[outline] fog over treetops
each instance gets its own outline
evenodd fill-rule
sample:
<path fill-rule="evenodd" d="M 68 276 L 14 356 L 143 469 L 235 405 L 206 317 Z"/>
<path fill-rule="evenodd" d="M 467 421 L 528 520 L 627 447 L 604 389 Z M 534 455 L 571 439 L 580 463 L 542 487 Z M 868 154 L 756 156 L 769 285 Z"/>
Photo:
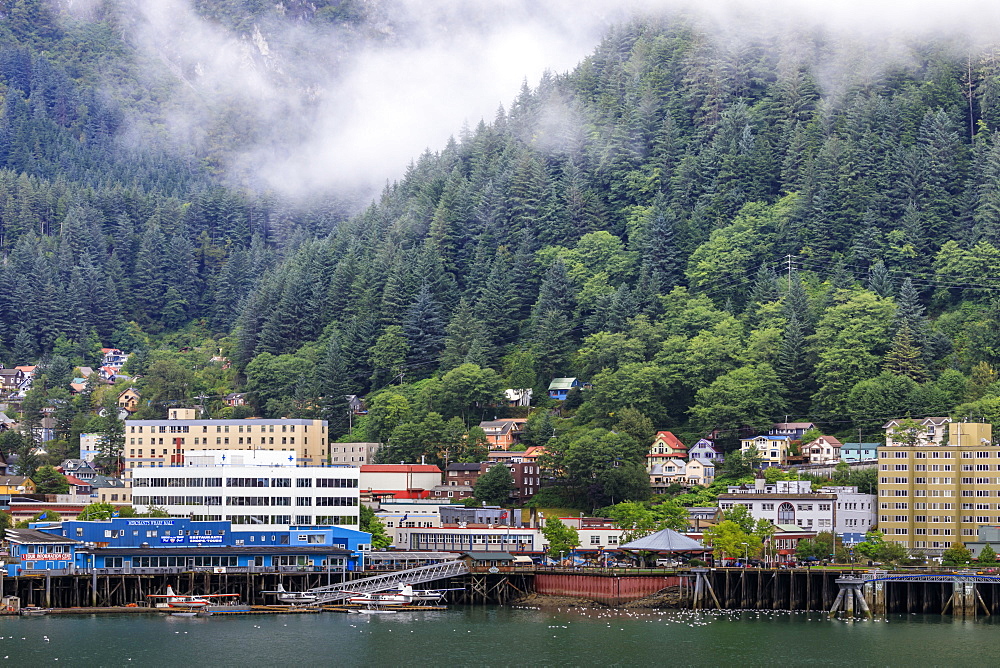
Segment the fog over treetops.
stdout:
<path fill-rule="evenodd" d="M 45 360 L 51 380 L 31 392 L 36 406 L 61 398 L 75 365 L 90 365 L 102 344 L 138 351 L 130 367 L 149 417 L 199 397 L 220 415 L 226 393 L 246 390 L 253 415 L 322 416 L 337 436 L 348 431 L 343 395 L 367 395 L 370 415 L 353 425 L 353 438 L 386 441 L 389 459 L 442 458 L 441 447 L 476 458 L 471 427 L 504 411 L 499 390 L 530 387 L 542 407 L 550 378 L 575 375 L 594 384 L 563 406 L 562 419 L 535 429 L 541 443 L 555 430 L 561 451 L 594 452 L 638 465 L 645 426 L 671 429 L 686 439 L 716 432 L 724 445 L 779 418 L 811 419 L 841 438 L 874 438 L 885 418 L 942 414 L 1000 420 L 997 289 L 1000 285 L 1000 62 L 991 34 L 998 12 L 972 3 L 894 6 L 883 3 L 697 3 L 484 3 L 348 2 L 69 2 L 9 0 L 0 19 L 0 252 L 0 360 L 7 366 Z M 81 418 L 69 415 L 59 437 L 70 442 Z M 598 474 L 576 459 L 576 482 Z M 221 350 L 232 366 L 210 361 Z"/>

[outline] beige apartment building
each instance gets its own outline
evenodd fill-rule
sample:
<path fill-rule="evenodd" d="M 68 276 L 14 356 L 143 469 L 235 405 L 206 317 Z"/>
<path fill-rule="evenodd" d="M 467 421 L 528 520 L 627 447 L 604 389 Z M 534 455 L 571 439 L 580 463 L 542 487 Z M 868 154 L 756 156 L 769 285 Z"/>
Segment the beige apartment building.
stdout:
<path fill-rule="evenodd" d="M 179 466 L 184 464 L 185 453 L 190 450 L 263 450 L 288 452 L 289 463 L 301 466 L 326 464 L 328 460 L 327 422 L 323 420 L 305 419 L 197 419 L 197 409 L 168 409 L 168 417 L 164 420 L 125 420 L 124 477 L 129 479 L 133 468 Z"/>
<path fill-rule="evenodd" d="M 924 429 L 933 428 L 937 434 L 928 439 L 899 439 L 898 426 L 890 422 L 887 426 L 889 445 L 879 447 L 879 529 L 885 533 L 885 539 L 899 543 L 913 552 L 919 551 L 931 556 L 939 555 L 952 544 L 976 540 L 979 525 L 1000 524 L 1000 446 L 993 445 L 991 424 L 959 423 L 924 425 Z M 943 428 L 947 428 L 947 440 L 936 437 Z"/>

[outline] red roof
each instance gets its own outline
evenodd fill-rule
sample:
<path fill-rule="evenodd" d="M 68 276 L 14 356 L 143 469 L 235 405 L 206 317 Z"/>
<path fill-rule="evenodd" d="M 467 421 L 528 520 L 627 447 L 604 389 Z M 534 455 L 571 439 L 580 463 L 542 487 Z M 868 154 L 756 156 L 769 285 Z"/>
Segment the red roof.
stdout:
<path fill-rule="evenodd" d="M 687 449 L 685 445 L 674 435 L 668 431 L 660 431 L 656 433 L 655 440 L 661 440 L 673 449 Z"/>
<path fill-rule="evenodd" d="M 397 465 L 362 465 L 360 468 L 362 473 L 399 473 L 428 472 L 441 473 L 440 467 L 433 465 L 399 464 Z"/>
<path fill-rule="evenodd" d="M 90 486 L 90 484 L 72 475 L 63 475 L 66 479 L 71 485 L 82 486 Z"/>

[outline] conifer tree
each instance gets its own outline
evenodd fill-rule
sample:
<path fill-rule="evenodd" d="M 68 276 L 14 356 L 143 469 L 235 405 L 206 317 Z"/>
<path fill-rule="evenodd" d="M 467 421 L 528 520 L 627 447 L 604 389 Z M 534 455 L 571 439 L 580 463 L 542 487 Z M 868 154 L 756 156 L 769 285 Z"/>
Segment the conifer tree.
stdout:
<path fill-rule="evenodd" d="M 894 283 L 888 269 L 882 261 L 878 261 L 872 265 L 869 272 L 868 281 L 868 286 L 870 290 L 881 297 L 888 297 L 895 293 Z"/>
<path fill-rule="evenodd" d="M 441 313 L 441 307 L 425 283 L 408 309 L 404 323 L 404 329 L 409 351 L 407 360 L 411 369 L 420 374 L 433 370 L 444 344 L 445 326 Z"/>
<path fill-rule="evenodd" d="M 781 380 L 782 391 L 790 411 L 797 415 L 805 415 L 808 409 L 813 388 L 811 381 L 811 367 L 807 356 L 803 328 L 797 316 L 792 312 L 786 323 L 776 369 Z"/>
<path fill-rule="evenodd" d="M 889 350 L 883 360 L 882 369 L 900 375 L 907 376 L 919 383 L 929 380 L 930 375 L 923 363 L 920 349 L 914 344 L 912 335 L 908 324 L 904 322 L 898 329 Z"/>
<path fill-rule="evenodd" d="M 487 353 L 488 341 L 488 335 L 485 324 L 475 313 L 467 300 L 463 298 L 460 303 L 446 329 L 445 344 L 441 359 L 441 370 L 446 371 L 467 362 L 486 367 L 489 357 Z"/>
<path fill-rule="evenodd" d="M 548 269 L 539 289 L 538 298 L 532 310 L 532 318 L 537 323 L 550 312 L 554 311 L 563 314 L 566 318 L 572 311 L 574 306 L 573 287 L 568 276 L 566 265 L 561 258 L 557 258 Z"/>
<path fill-rule="evenodd" d="M 668 204 L 665 196 L 661 194 L 654 200 L 650 222 L 643 236 L 642 249 L 642 267 L 649 273 L 651 284 L 655 286 L 659 294 L 667 294 L 679 281 L 682 274 L 681 249 L 677 245 L 676 216 Z"/>

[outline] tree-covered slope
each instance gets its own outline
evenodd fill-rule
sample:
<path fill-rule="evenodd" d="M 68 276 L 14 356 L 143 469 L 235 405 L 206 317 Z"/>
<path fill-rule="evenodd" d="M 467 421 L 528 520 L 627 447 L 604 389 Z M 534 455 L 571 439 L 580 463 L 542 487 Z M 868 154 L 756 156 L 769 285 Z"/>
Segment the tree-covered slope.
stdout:
<path fill-rule="evenodd" d="M 720 42 L 691 20 L 642 21 L 612 31 L 596 51 L 569 74 L 547 76 L 489 122 L 480 124 L 434 154 L 426 153 L 365 212 L 328 237 L 306 245 L 264 278 L 238 320 L 234 355 L 261 410 L 279 413 L 315 402 L 331 390 L 363 394 L 441 374 L 466 362 L 499 371 L 502 386 L 535 385 L 537 398 L 552 376 L 575 375 L 592 382 L 575 415 L 593 426 L 611 427 L 622 408 L 635 407 L 659 427 L 732 436 L 786 416 L 821 420 L 833 432 L 871 436 L 881 422 L 892 416 L 952 413 L 960 403 L 968 415 L 990 412 L 995 347 L 998 167 L 996 73 L 993 57 L 954 50 L 946 43 L 911 43 L 906 66 L 878 63 L 878 47 L 835 44 L 814 32 Z M 391 391 L 406 396 L 411 419 L 440 408 L 436 380 Z M 262 401 L 274 376 L 286 389 Z M 831 60 L 851 65 L 832 72 Z M 384 427 L 367 436 L 389 438 Z"/>

